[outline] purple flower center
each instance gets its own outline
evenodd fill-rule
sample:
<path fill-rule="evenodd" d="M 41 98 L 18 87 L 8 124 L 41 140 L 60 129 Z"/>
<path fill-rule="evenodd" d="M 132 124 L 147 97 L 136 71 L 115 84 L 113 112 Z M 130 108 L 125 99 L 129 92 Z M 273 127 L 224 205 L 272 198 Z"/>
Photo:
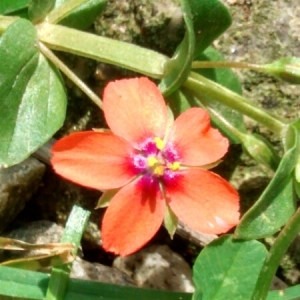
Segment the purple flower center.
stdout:
<path fill-rule="evenodd" d="M 177 152 L 174 147 L 171 143 L 166 143 L 158 137 L 153 139 L 148 139 L 140 145 L 138 153 L 134 154 L 133 159 L 133 164 L 138 173 L 142 174 L 146 177 L 153 179 L 160 179 L 166 180 L 174 178 L 177 172 L 180 167 L 180 158 Z"/>

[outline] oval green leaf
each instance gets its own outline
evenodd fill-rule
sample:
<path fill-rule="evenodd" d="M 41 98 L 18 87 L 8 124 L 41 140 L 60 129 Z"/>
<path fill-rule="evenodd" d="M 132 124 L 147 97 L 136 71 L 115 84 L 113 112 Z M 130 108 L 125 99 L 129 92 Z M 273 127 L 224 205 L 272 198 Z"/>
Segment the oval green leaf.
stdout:
<path fill-rule="evenodd" d="M 54 6 L 55 2 L 55 0 L 46 0 L 48 1 L 42 0 L 31 0 L 28 7 L 28 15 L 30 20 L 34 23 L 41 21 L 46 17 L 49 11 L 51 11 Z"/>
<path fill-rule="evenodd" d="M 90 0 L 81 5 L 70 14 L 60 21 L 59 24 L 70 27 L 83 30 L 87 28 L 93 24 L 97 16 L 102 12 L 105 7 L 107 1 L 105 0 Z"/>
<path fill-rule="evenodd" d="M 192 17 L 194 26 L 194 30 L 196 34 L 196 40 L 194 56 L 195 60 L 197 60 L 199 55 L 218 37 L 231 25 L 231 17 L 229 12 L 225 5 L 218 0 L 189 0 L 190 8 L 192 12 Z"/>
<path fill-rule="evenodd" d="M 20 0 L 16 1 L 8 0 L 1 0 L 0 3 L 0 14 L 4 15 L 11 14 L 18 12 L 20 10 L 27 8 L 30 1 L 31 0 Z"/>
<path fill-rule="evenodd" d="M 225 235 L 214 241 L 204 248 L 199 255 L 193 267 L 193 277 L 196 288 L 196 295 L 200 295 L 194 300 L 226 300 L 230 299 L 239 300 L 251 299 L 252 294 L 259 274 L 267 254 L 267 250 L 263 244 L 257 241 L 233 241 L 230 235 Z"/>
<path fill-rule="evenodd" d="M 188 76 L 193 58 L 197 58 L 207 47 L 231 25 L 231 17 L 226 7 L 218 0 L 206 0 L 202 1 L 196 0 L 181 0 L 181 5 L 186 28 L 186 32 L 183 40 L 177 49 L 174 55 L 164 66 L 164 74 L 166 74 L 160 84 L 160 88 L 164 96 L 168 96 L 182 85 Z"/>
<path fill-rule="evenodd" d="M 300 286 L 299 284 L 282 290 L 277 290 L 271 291 L 269 292 L 266 300 L 296 300 L 300 299 Z"/>
<path fill-rule="evenodd" d="M 293 172 L 297 162 L 298 154 L 299 140 L 296 128 L 290 127 L 288 134 L 287 140 L 295 141 L 290 148 L 283 156 L 273 178 L 258 200 L 242 218 L 234 233 L 234 237 L 238 239 L 257 239 L 272 235 L 280 229 L 289 219 L 294 213 L 296 208 L 295 197 L 295 193 L 293 184 L 294 176 Z"/>
<path fill-rule="evenodd" d="M 0 112 L 1 116 L 0 120 L 0 165 L 10 166 L 20 162 L 26 158 L 49 139 L 62 125 L 65 117 L 66 107 L 66 96 L 61 77 L 56 68 L 53 66 L 38 52 L 36 32 L 34 26 L 28 21 L 21 19 L 11 25 L 2 36 L 0 40 L 0 56 L 3 63 L 0 64 Z"/>
<path fill-rule="evenodd" d="M 195 36 L 192 15 L 188 0 L 181 0 L 181 5 L 186 28 L 186 32 L 183 40 L 177 49 L 173 57 L 165 63 L 164 68 L 164 72 L 165 76 L 160 83 L 159 87 L 164 96 L 168 96 L 173 92 L 180 87 L 187 78 L 189 74 L 193 58 L 194 53 L 195 41 Z"/>

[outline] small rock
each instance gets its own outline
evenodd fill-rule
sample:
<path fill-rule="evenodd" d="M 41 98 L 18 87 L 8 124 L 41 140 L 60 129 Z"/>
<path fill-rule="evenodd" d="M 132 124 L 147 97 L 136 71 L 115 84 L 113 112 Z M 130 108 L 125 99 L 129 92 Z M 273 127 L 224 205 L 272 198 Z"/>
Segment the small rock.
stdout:
<path fill-rule="evenodd" d="M 275 276 L 273 279 L 270 289 L 271 290 L 282 290 L 288 287 L 288 285 L 283 281 L 279 278 Z"/>
<path fill-rule="evenodd" d="M 103 265 L 96 263 L 91 263 L 83 260 L 77 257 L 73 264 L 71 273 L 71 277 L 79 279 L 96 281 L 103 282 L 120 285 L 126 285 L 135 286 L 135 285 L 131 278 L 126 274 L 120 270 Z"/>
<path fill-rule="evenodd" d="M 58 243 L 62 236 L 64 230 L 63 227 L 56 224 L 50 221 L 45 220 L 41 220 L 26 224 L 9 232 L 5 236 L 15 239 L 24 241 L 28 243 L 42 244 L 51 243 Z"/>
<path fill-rule="evenodd" d="M 7 227 L 14 219 L 23 209 L 27 201 L 31 198 L 33 194 L 37 189 L 41 180 L 45 170 L 45 166 L 37 160 L 33 158 L 29 158 L 21 163 L 11 167 L 7 168 L 0 168 L 0 233 L 7 228 Z"/>
<path fill-rule="evenodd" d="M 139 287 L 159 289 L 184 292 L 194 292 L 194 286 L 192 280 L 192 272 L 190 267 L 184 259 L 178 254 L 174 252 L 166 245 L 152 245 L 132 255 L 125 257 L 117 257 L 114 261 L 113 266 L 129 275 Z"/>

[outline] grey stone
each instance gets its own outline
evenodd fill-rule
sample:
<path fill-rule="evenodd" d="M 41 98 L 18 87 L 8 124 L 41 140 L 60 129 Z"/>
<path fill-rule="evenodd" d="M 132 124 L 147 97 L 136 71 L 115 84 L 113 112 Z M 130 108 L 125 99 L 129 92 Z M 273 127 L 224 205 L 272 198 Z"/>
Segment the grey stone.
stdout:
<path fill-rule="evenodd" d="M 117 257 L 114 261 L 113 266 L 124 272 L 131 277 L 137 286 L 145 288 L 150 288 L 186 292 L 194 292 L 194 286 L 192 280 L 192 272 L 190 267 L 184 259 L 178 254 L 173 251 L 166 245 L 152 245 L 132 255 L 125 257 Z"/>
<path fill-rule="evenodd" d="M 150 48 L 168 55 L 172 55 L 177 46 L 183 38 L 184 32 L 182 13 L 180 6 L 180 1 L 176 0 L 163 0 L 159 1 L 147 0 L 109 0 L 104 11 L 95 22 L 95 29 L 97 34 L 140 45 L 145 47 Z"/>
<path fill-rule="evenodd" d="M 91 263 L 83 260 L 77 257 L 73 264 L 71 273 L 71 277 L 85 280 L 89 280 L 110 283 L 120 285 L 126 285 L 135 286 L 133 280 L 125 273 L 117 269 L 97 263 Z"/>
<path fill-rule="evenodd" d="M 33 194 L 37 189 L 44 173 L 45 167 L 42 163 L 33 158 L 29 158 L 21 163 L 11 167 L 5 168 L 0 168 L 0 232 L 2 232 L 14 219 L 23 209 L 27 201 L 30 200 Z"/>

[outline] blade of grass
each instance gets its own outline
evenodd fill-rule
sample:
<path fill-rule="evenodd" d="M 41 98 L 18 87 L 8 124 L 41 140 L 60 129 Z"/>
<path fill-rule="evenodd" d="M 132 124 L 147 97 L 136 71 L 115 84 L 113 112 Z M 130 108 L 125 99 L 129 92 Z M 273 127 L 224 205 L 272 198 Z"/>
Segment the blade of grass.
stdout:
<path fill-rule="evenodd" d="M 64 300 L 134 300 L 138 299 L 149 300 L 157 299 L 162 300 L 191 300 L 193 295 L 187 293 L 145 289 L 128 286 L 121 286 L 105 283 L 73 279 L 69 279 L 69 283 L 67 289 Z M 47 274 L 12 268 L 6 267 L 0 267 L 0 294 L 12 297 L 15 297 L 40 300 L 45 299 L 46 292 L 49 279 L 49 275 Z"/>
<path fill-rule="evenodd" d="M 66 226 L 64 233 L 61 239 L 61 243 L 72 243 L 76 248 L 71 252 L 75 256 L 79 247 L 81 239 L 89 218 L 90 212 L 79 207 L 74 205 L 68 220 Z M 65 294 L 67 287 L 69 279 L 70 272 L 72 267 L 72 263 L 68 263 L 63 265 L 59 267 L 53 267 L 52 271 L 47 292 L 46 296 L 46 300 L 56 300 L 65 299 Z"/>

